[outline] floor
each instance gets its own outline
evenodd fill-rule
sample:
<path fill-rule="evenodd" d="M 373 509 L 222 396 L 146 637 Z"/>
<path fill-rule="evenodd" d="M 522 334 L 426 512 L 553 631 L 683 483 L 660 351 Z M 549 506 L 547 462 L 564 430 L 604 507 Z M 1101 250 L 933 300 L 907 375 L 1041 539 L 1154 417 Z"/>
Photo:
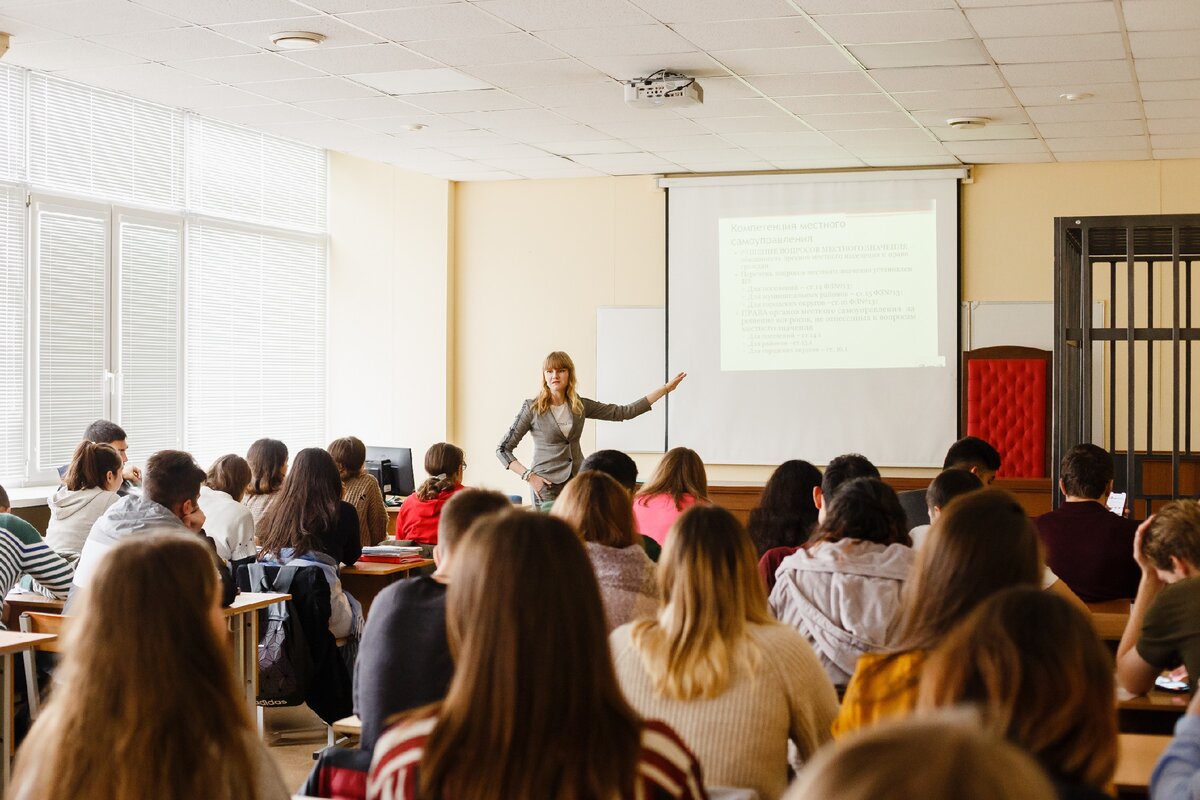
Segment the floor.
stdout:
<path fill-rule="evenodd" d="M 298 792 L 307 778 L 314 763 L 313 754 L 327 745 L 326 730 L 323 722 L 305 706 L 288 708 L 269 708 L 265 710 L 265 737 L 271 754 L 280 768 L 285 784 L 292 792 Z"/>

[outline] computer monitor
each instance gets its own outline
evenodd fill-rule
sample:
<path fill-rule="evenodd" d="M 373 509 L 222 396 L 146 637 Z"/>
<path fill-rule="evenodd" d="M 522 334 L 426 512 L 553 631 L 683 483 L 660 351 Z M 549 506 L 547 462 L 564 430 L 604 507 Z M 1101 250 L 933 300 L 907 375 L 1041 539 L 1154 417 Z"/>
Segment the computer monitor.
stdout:
<path fill-rule="evenodd" d="M 375 475 L 380 481 L 386 495 L 406 496 L 415 492 L 415 485 L 412 461 L 412 448 L 368 446 L 366 455 L 368 471 Z M 390 475 L 379 475 L 379 465 L 384 461 L 390 462 Z"/>

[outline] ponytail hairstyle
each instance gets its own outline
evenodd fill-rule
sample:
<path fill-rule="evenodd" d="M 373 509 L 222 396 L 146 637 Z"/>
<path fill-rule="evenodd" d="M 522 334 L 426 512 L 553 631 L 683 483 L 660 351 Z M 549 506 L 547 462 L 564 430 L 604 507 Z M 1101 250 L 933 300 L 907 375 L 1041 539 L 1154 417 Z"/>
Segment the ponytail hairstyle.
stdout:
<path fill-rule="evenodd" d="M 288 448 L 283 441 L 267 438 L 262 438 L 254 442 L 248 450 L 247 458 L 252 474 L 251 484 L 246 493 L 252 495 L 266 495 L 276 493 L 282 486 L 288 463 Z"/>
<path fill-rule="evenodd" d="M 541 387 L 535 399 L 533 408 L 536 414 L 544 414 L 551 406 L 551 392 L 545 381 L 544 372 L 551 369 L 568 369 L 568 377 L 567 386 L 564 394 L 566 401 L 574 415 L 583 415 L 583 404 L 577 393 L 576 385 L 577 381 L 576 371 L 573 361 L 569 355 L 562 351 L 553 351 L 546 356 L 544 360 L 540 380 Z"/>
<path fill-rule="evenodd" d="M 450 443 L 440 442 L 431 446 L 427 451 L 424 458 L 424 469 L 431 477 L 424 481 L 416 490 L 417 498 L 423 501 L 433 500 L 443 492 L 454 489 L 457 485 L 455 478 L 458 471 L 464 464 L 464 454 L 462 449 Z"/>
<path fill-rule="evenodd" d="M 112 472 L 118 475 L 122 475 L 122 462 L 119 452 L 110 444 L 101 444 L 86 440 L 78 445 L 74 453 L 64 481 L 67 488 L 72 491 L 79 491 L 97 487 L 105 488 L 107 472 Z"/>

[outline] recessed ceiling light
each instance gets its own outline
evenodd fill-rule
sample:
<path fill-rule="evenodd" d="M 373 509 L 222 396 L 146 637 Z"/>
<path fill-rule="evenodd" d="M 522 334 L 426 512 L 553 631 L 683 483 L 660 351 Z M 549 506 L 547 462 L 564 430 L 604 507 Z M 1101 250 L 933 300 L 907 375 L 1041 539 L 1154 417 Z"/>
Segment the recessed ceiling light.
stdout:
<path fill-rule="evenodd" d="M 946 124 L 950 127 L 957 130 L 974 129 L 979 129 L 985 127 L 991 120 L 985 117 L 957 117 L 947 119 Z"/>
<path fill-rule="evenodd" d="M 308 49 L 316 47 L 322 43 L 326 37 L 320 33 L 300 31 L 285 31 L 273 34 L 270 38 L 272 43 L 281 49 Z"/>
<path fill-rule="evenodd" d="M 1070 102 L 1076 102 L 1092 98 L 1095 94 L 1088 92 L 1070 92 L 1060 94 L 1058 98 Z"/>

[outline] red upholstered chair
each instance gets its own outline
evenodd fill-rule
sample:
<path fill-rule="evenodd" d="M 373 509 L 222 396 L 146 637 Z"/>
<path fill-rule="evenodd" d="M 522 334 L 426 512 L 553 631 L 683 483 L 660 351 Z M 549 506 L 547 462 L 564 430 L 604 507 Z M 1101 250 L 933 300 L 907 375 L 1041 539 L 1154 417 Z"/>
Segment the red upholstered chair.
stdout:
<path fill-rule="evenodd" d="M 1003 462 L 997 477 L 1014 478 L 1041 478 L 1049 475 L 1050 397 L 1050 351 L 1010 345 L 977 349 L 963 353 L 963 392 L 961 433 L 985 439 L 999 451 Z"/>

